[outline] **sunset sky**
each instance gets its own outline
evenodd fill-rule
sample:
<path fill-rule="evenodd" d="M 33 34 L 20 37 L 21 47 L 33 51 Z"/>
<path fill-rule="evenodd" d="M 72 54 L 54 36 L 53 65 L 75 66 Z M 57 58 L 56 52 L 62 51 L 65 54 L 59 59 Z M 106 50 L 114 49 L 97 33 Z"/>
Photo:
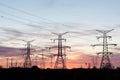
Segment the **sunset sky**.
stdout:
<path fill-rule="evenodd" d="M 52 32 L 59 33 L 70 32 L 62 36 L 68 41 L 62 43 L 67 46 L 71 46 L 71 50 L 68 49 L 67 54 L 67 68 L 87 67 L 85 63 L 91 63 L 92 66 L 92 60 L 93 56 L 96 56 L 96 53 L 102 51 L 102 47 L 97 47 L 93 48 L 89 45 L 103 42 L 100 38 L 99 42 L 96 38 L 96 36 L 97 36 L 103 35 L 95 30 L 106 30 L 115 29 L 111 32 L 107 34 L 111 36 L 112 36 L 112 40 L 109 40 L 109 43 L 114 43 L 119 45 L 115 47 L 111 45 L 109 51 L 113 51 L 113 55 L 110 56 L 112 64 L 116 67 L 120 67 L 120 35 L 119 37 L 120 31 L 120 0 L 0 0 L 0 58 L 1 62 L 0 65 L 6 67 L 6 59 L 9 58 L 14 57 L 12 58 L 17 59 L 18 62 L 23 62 L 23 55 L 25 51 L 20 50 L 25 48 L 25 44 L 26 44 L 23 40 L 29 41 L 32 40 L 36 40 L 30 44 L 32 44 L 32 49 L 34 49 L 32 59 L 36 56 L 42 57 L 41 56 L 37 54 L 41 54 L 41 49 L 48 47 L 57 45 L 57 43 L 52 43 L 54 42 L 50 39 L 56 39 L 57 35 L 52 34 Z M 49 67 L 50 60 L 51 59 L 46 57 L 46 67 Z M 50 53 L 57 54 L 56 49 L 52 49 Z M 100 59 L 101 61 L 101 57 L 99 54 L 98 59 L 98 63 L 97 67 L 99 67 Z M 47 55 L 49 51 L 44 51 L 44 54 Z M 54 57 L 52 62 L 55 62 L 56 57 Z"/>

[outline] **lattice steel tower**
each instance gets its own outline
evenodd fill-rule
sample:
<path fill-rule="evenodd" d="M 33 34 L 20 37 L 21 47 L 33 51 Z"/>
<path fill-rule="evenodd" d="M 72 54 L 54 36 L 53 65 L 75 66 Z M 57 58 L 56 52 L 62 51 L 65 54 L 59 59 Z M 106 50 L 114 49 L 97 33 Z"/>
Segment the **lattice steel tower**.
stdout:
<path fill-rule="evenodd" d="M 65 55 L 63 53 L 63 49 L 62 42 L 63 40 L 66 41 L 66 39 L 64 39 L 61 37 L 69 32 L 66 32 L 62 33 L 52 33 L 58 36 L 58 38 L 57 39 L 53 39 L 54 41 L 58 40 L 58 51 L 57 58 L 55 62 L 54 68 L 56 69 L 60 68 L 65 69 L 66 68 L 65 59 L 64 60 Z"/>
<path fill-rule="evenodd" d="M 42 60 L 41 63 L 41 68 L 45 69 L 45 57 L 44 59 L 45 56 L 43 52 L 46 50 L 44 49 L 41 50 L 42 54 L 38 54 L 42 56 L 41 59 Z"/>
<path fill-rule="evenodd" d="M 107 68 L 112 69 L 113 67 L 110 60 L 109 55 L 113 53 L 108 51 L 108 47 L 114 45 L 115 46 L 118 44 L 108 44 L 108 41 L 107 40 L 113 37 L 107 35 L 107 33 L 111 32 L 113 29 L 109 30 L 95 30 L 103 34 L 102 36 L 97 36 L 97 39 L 102 38 L 103 38 L 103 40 L 102 44 L 96 44 L 92 45 L 93 47 L 98 46 L 103 46 L 103 51 L 96 54 L 102 54 L 102 60 L 101 58 L 100 68 L 102 69 L 103 68 Z"/>
<path fill-rule="evenodd" d="M 35 40 L 28 41 L 22 40 L 25 42 L 27 42 L 27 45 L 26 43 L 27 49 L 26 47 L 27 51 L 25 55 L 24 67 L 26 68 L 30 68 L 32 65 L 30 55 L 31 44 L 29 44 Z"/>

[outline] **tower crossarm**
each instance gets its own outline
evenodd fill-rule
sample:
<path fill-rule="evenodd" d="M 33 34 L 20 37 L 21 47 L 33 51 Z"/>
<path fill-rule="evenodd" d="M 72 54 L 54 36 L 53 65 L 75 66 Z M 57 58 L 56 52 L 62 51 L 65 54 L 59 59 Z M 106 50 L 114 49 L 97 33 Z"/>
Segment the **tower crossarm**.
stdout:
<path fill-rule="evenodd" d="M 117 46 L 117 44 L 108 44 L 106 45 L 113 46 L 111 45 L 116 46 Z"/>
<path fill-rule="evenodd" d="M 65 40 L 67 39 L 61 38 L 63 39 L 59 39 L 62 40 L 67 41 Z"/>
<path fill-rule="evenodd" d="M 90 46 L 93 46 L 91 47 L 99 46 L 103 46 L 103 44 L 95 44 Z"/>
<path fill-rule="evenodd" d="M 111 55 L 113 53 L 111 52 L 107 52 L 107 54 Z"/>
<path fill-rule="evenodd" d="M 56 33 L 52 32 L 52 34 L 59 35 L 64 35 L 70 32 L 58 33 Z"/>
<path fill-rule="evenodd" d="M 47 56 L 49 57 L 53 57 L 58 56 L 58 54 L 50 53 L 51 54 Z"/>
<path fill-rule="evenodd" d="M 59 36 L 60 34 L 61 36 L 66 34 L 70 32 L 59 33 L 55 33 L 53 32 L 51 33 Z"/>
<path fill-rule="evenodd" d="M 63 48 L 69 48 L 70 49 L 72 47 L 68 46 L 63 46 Z"/>
<path fill-rule="evenodd" d="M 72 47 L 68 46 L 62 46 L 62 48 L 69 48 L 70 49 Z M 58 48 L 58 46 L 53 46 L 50 48 Z"/>
<path fill-rule="evenodd" d="M 95 30 L 103 34 L 104 32 L 105 34 L 110 32 L 115 29 L 110 29 L 112 30 Z"/>
<path fill-rule="evenodd" d="M 104 37 L 102 36 L 96 36 L 97 39 L 102 38 Z"/>
<path fill-rule="evenodd" d="M 103 52 L 99 52 L 95 54 L 98 54 L 96 55 L 105 54 Z M 111 55 L 113 53 L 111 52 L 107 52 L 107 54 Z"/>
<path fill-rule="evenodd" d="M 95 54 L 99 55 L 104 53 L 103 52 L 98 52 Z"/>
<path fill-rule="evenodd" d="M 54 42 L 59 39 L 57 38 L 55 39 L 50 39 Z"/>
<path fill-rule="evenodd" d="M 61 33 L 61 35 L 64 35 L 70 32 L 63 32 L 65 33 Z"/>
<path fill-rule="evenodd" d="M 103 44 L 95 44 L 90 46 L 93 46 L 91 47 L 99 46 L 103 46 Z M 106 46 L 111 46 L 114 45 L 112 46 L 117 46 L 117 44 L 106 44 Z"/>
<path fill-rule="evenodd" d="M 28 43 L 29 41 L 29 43 L 34 41 L 36 40 L 25 41 L 27 40 L 21 40 Z"/>
<path fill-rule="evenodd" d="M 39 55 L 47 57 L 51 56 L 50 55 L 42 54 L 37 54 Z"/>
<path fill-rule="evenodd" d="M 57 39 L 50 39 L 54 41 L 57 40 L 67 40 L 63 38 L 60 39 L 56 38 Z"/>
<path fill-rule="evenodd" d="M 66 39 L 62 38 L 58 38 L 54 39 L 50 39 L 53 40 L 54 43 L 56 40 L 62 40 L 66 41 Z"/>
<path fill-rule="evenodd" d="M 52 55 L 48 55 L 51 56 L 58 56 L 60 54 L 54 54 Z M 66 54 L 62 54 L 61 56 L 68 56 Z"/>
<path fill-rule="evenodd" d="M 58 35 L 60 34 L 56 33 L 52 32 L 52 34 Z"/>
<path fill-rule="evenodd" d="M 113 37 L 111 36 L 96 36 L 97 39 L 104 38 L 105 38 L 105 37 L 110 39 L 111 38 Z"/>
<path fill-rule="evenodd" d="M 117 44 L 106 44 L 109 46 L 117 46 Z"/>
<path fill-rule="evenodd" d="M 113 37 L 111 36 L 107 36 L 108 39 L 109 37 L 109 39 Z"/>

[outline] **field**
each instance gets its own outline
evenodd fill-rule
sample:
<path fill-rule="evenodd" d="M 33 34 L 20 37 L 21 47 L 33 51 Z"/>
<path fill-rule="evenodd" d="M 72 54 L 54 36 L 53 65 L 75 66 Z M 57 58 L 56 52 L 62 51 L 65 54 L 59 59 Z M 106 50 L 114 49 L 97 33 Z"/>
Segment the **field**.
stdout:
<path fill-rule="evenodd" d="M 120 69 L 113 69 L 115 70 L 109 69 L 40 69 L 34 66 L 35 67 L 29 68 L 18 68 L 2 69 L 1 67 L 0 72 L 0 80 L 120 80 Z"/>

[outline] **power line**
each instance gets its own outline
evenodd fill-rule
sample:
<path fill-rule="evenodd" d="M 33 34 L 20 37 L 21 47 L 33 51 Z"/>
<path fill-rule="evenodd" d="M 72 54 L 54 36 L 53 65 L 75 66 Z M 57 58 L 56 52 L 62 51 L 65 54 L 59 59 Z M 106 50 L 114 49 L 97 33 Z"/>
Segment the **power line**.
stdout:
<path fill-rule="evenodd" d="M 52 20 L 38 16 L 28 12 L 17 8 L 12 7 L 8 5 L 1 3 L 0 4 L 1 6 L 6 7 L 10 9 L 15 10 L 22 13 L 29 15 L 33 17 L 39 18 L 39 19 L 43 20 L 54 23 L 59 24 L 63 25 L 61 26 L 72 27 L 70 25 L 62 24 Z"/>
<path fill-rule="evenodd" d="M 2 11 L 0 11 L 0 13 L 1 13 L 12 16 L 13 17 L 23 20 L 29 21 L 32 22 L 39 24 L 41 24 L 39 22 L 28 19 L 18 16 L 12 14 Z"/>
<path fill-rule="evenodd" d="M 29 27 L 33 27 L 33 28 L 37 25 L 29 24 L 28 23 L 15 19 L 4 16 L 1 16 L 1 18 L 7 19 L 11 21 L 11 20 L 23 25 L 25 25 Z M 45 29 L 41 28 L 44 26 L 39 26 L 39 28 L 44 30 L 51 31 L 49 29 Z"/>
<path fill-rule="evenodd" d="M 39 18 L 43 20 L 49 20 L 44 18 L 43 18 L 39 16 L 35 15 L 32 14 L 23 10 L 16 8 L 10 6 L 2 3 L 0 3 L 0 5 L 11 9 L 14 10 L 19 11 L 17 12 L 21 12 L 28 15 Z"/>
<path fill-rule="evenodd" d="M 28 21 L 33 23 L 33 22 L 38 24 L 42 24 L 36 21 L 33 21 L 34 20 L 26 19 L 26 18 L 23 18 L 6 12 L 8 12 L 0 11 L 1 13 L 9 15 L 9 16 L 15 17 L 15 18 L 11 18 L 6 16 L 1 16 L 1 18 L 7 19 L 11 21 L 11 20 L 17 22 L 23 25 L 26 25 L 30 27 L 34 27 L 35 29 L 36 27 L 40 29 L 47 30 L 47 31 L 50 31 L 50 29 L 46 29 L 42 27 L 45 27 L 45 26 L 36 25 L 36 24 L 29 24 L 29 23 L 23 22 L 23 20 Z M 50 26 L 47 26 L 47 27 L 50 27 Z M 22 19 L 20 20 L 20 19 Z M 18 19 L 19 19 L 19 20 Z M 22 21 L 21 21 L 22 20 Z"/>

